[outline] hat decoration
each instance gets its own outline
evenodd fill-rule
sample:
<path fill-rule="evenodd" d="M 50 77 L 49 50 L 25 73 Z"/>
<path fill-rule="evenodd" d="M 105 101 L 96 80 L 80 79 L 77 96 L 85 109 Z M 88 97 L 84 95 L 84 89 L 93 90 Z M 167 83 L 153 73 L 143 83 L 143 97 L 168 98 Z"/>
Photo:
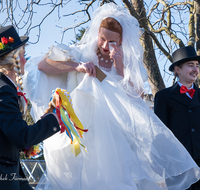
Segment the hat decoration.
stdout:
<path fill-rule="evenodd" d="M 7 37 L 3 37 L 1 38 L 0 47 L 0 51 L 3 50 L 3 51 L 7 49 L 11 48 L 10 45 L 10 44 L 14 43 L 14 39 L 12 37 L 6 38 Z"/>
<path fill-rule="evenodd" d="M 9 53 L 14 50 L 23 45 L 28 41 L 29 37 L 27 36 L 19 36 L 17 32 L 14 27 L 15 26 L 10 25 L 9 26 L 1 27 L 0 30 L 0 40 L 1 38 L 0 45 L 0 57 Z"/>
<path fill-rule="evenodd" d="M 71 150 L 73 154 L 74 152 L 76 157 L 81 151 L 80 148 L 81 145 L 83 147 L 86 152 L 87 152 L 87 148 L 81 142 L 80 138 L 83 138 L 83 133 L 88 131 L 86 128 L 85 130 L 82 124 L 76 115 L 73 108 L 72 100 L 68 91 L 58 88 L 53 92 L 50 102 L 51 100 L 51 104 L 54 105 L 55 109 L 52 111 L 58 116 L 59 120 L 59 123 L 61 127 L 61 133 L 66 132 L 66 133 L 71 140 Z M 56 100 L 56 104 L 52 101 L 55 100 Z"/>

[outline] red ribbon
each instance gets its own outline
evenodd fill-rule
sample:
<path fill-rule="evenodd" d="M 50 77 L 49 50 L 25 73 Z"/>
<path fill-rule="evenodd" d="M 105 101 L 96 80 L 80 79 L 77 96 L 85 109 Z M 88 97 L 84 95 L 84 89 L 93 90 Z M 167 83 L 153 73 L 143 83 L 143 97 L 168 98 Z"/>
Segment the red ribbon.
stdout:
<path fill-rule="evenodd" d="M 23 96 L 23 97 L 25 101 L 27 105 L 28 103 L 28 102 L 25 96 L 26 93 L 18 92 L 17 93 L 18 96 Z"/>
<path fill-rule="evenodd" d="M 57 90 L 55 94 L 56 100 L 56 115 L 58 116 L 60 127 L 61 125 L 61 132 L 62 134 L 65 130 L 65 128 L 63 123 L 61 119 L 60 112 L 60 98 L 58 93 Z"/>
<path fill-rule="evenodd" d="M 74 122 L 73 122 L 74 126 L 79 130 L 84 131 L 82 132 L 87 132 L 89 130 L 87 129 L 82 129 L 76 126 Z M 72 120 L 70 115 L 68 113 L 69 118 L 73 121 L 74 120 Z"/>
<path fill-rule="evenodd" d="M 193 89 L 187 89 L 187 87 L 183 85 L 182 85 L 180 89 L 180 93 L 182 94 L 188 92 L 191 97 L 193 98 L 195 91 L 195 89 L 191 88 Z"/>
<path fill-rule="evenodd" d="M 74 124 L 74 126 L 77 130 L 78 133 L 81 138 L 83 138 L 81 134 L 80 131 L 83 131 L 83 132 L 88 132 L 88 129 L 82 129 L 76 126 L 76 125 L 72 119 L 69 113 L 68 113 L 68 117 L 70 118 L 71 121 L 72 121 L 72 123 Z M 67 112 L 67 110 L 62 106 L 62 107 Z M 81 130 L 79 131 L 79 130 Z"/>
<path fill-rule="evenodd" d="M 58 92 L 56 91 L 55 95 L 56 99 L 56 115 L 58 116 L 60 127 L 61 125 L 61 133 L 62 133 L 66 130 L 71 140 L 71 145 L 72 143 L 72 138 L 70 133 L 67 127 L 66 127 L 61 119 L 60 108 L 60 97 Z"/>
<path fill-rule="evenodd" d="M 84 132 L 88 132 L 88 129 L 82 129 L 78 127 L 75 125 L 75 127 L 79 130 L 83 131 Z"/>

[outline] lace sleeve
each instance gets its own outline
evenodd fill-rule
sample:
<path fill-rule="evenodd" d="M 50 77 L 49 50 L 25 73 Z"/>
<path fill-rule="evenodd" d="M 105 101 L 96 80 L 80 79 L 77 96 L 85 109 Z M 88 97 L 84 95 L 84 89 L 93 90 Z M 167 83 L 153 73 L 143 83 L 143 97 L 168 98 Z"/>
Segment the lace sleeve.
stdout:
<path fill-rule="evenodd" d="M 60 45 L 54 46 L 52 45 L 49 50 L 47 54 L 47 57 L 52 60 L 55 61 L 66 61 L 79 62 L 79 60 L 75 58 L 73 51 L 72 53 L 72 49 L 68 46 L 63 44 L 58 44 Z"/>

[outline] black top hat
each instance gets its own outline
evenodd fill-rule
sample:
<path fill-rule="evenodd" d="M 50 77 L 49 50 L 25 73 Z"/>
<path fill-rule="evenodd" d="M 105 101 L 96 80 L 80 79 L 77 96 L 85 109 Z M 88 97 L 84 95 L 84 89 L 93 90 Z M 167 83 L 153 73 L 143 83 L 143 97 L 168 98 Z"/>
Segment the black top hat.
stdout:
<path fill-rule="evenodd" d="M 0 57 L 9 53 L 15 49 L 23 45 L 28 41 L 29 37 L 27 36 L 22 36 L 20 37 L 13 26 L 11 25 L 8 26 L 0 28 Z"/>
<path fill-rule="evenodd" d="M 183 47 L 175 51 L 172 55 L 173 62 L 171 66 L 169 68 L 170 71 L 173 71 L 174 70 L 174 66 L 176 66 L 180 64 L 181 63 L 183 63 L 189 61 L 199 61 L 200 63 L 200 56 L 197 56 L 196 52 L 193 46 L 185 46 L 187 47 Z"/>

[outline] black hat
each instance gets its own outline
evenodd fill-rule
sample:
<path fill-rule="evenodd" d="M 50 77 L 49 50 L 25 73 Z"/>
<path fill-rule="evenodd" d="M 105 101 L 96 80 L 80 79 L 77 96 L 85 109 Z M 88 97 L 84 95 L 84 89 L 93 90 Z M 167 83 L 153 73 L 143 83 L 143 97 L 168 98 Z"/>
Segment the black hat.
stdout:
<path fill-rule="evenodd" d="M 0 28 L 0 57 L 4 55 L 9 53 L 15 49 L 23 45 L 28 41 L 29 37 L 27 36 L 22 36 L 20 37 L 13 26 L 11 25 L 8 26 Z"/>
<path fill-rule="evenodd" d="M 175 51 L 172 55 L 173 62 L 171 66 L 169 68 L 170 71 L 173 71 L 174 70 L 174 66 L 176 66 L 180 64 L 181 63 L 182 63 L 192 60 L 190 61 L 194 61 L 195 60 L 200 62 L 200 56 L 197 56 L 196 52 L 193 46 L 185 46 L 187 47 L 183 47 Z"/>

